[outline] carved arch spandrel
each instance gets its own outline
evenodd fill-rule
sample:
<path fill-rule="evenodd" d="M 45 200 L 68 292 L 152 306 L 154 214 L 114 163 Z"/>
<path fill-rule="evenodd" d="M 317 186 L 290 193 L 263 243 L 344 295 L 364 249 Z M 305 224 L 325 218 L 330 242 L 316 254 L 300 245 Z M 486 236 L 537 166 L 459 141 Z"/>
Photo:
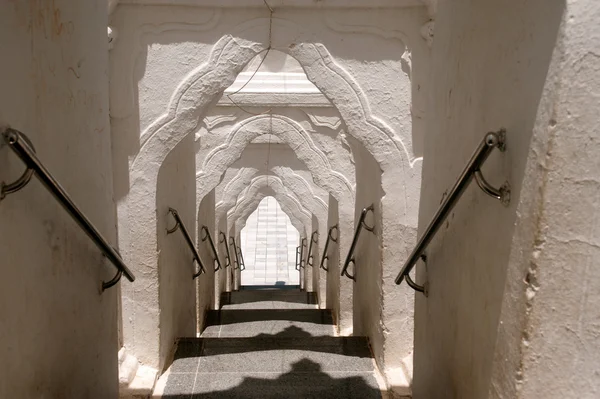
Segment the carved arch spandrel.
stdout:
<path fill-rule="evenodd" d="M 294 216 L 305 221 L 312 221 L 312 215 L 302 204 L 300 200 L 287 190 L 279 178 L 272 176 L 263 175 L 253 179 L 250 185 L 240 195 L 234 207 L 228 211 L 228 221 L 231 215 L 238 213 L 247 203 L 260 194 L 266 191 L 271 191 L 286 198 L 286 203 L 293 211 Z"/>
<path fill-rule="evenodd" d="M 290 146 L 297 156 L 307 167 L 310 171 L 316 184 L 324 188 L 337 198 L 348 196 L 354 197 L 354 188 L 345 176 L 333 169 L 327 157 L 316 145 L 308 132 L 304 130 L 302 126 L 290 118 L 282 115 L 261 115 L 248 118 L 235 125 L 223 144 L 215 148 L 206 156 L 200 170 L 197 174 L 197 196 L 199 201 L 209 192 L 218 185 L 221 177 L 225 170 L 241 157 L 243 151 L 254 138 L 266 134 L 273 134 L 280 138 Z"/>
<path fill-rule="evenodd" d="M 237 176 L 244 176 L 235 181 L 247 180 L 246 184 L 241 184 L 232 185 L 229 190 L 223 190 L 223 197 L 228 199 L 218 205 L 215 217 L 217 224 L 225 214 L 229 212 L 236 206 L 236 199 L 256 195 L 257 190 L 269 186 L 280 188 L 293 195 L 294 200 L 299 202 L 302 207 L 309 213 L 315 214 L 321 220 L 326 220 L 328 213 L 327 204 L 320 198 L 315 195 L 309 183 L 300 176 L 295 174 L 292 169 L 288 168 L 285 172 L 280 172 L 284 177 L 262 174 L 254 178 L 252 176 L 256 174 L 255 169 L 249 173 L 245 173 L 244 168 L 240 170 Z M 292 183 L 286 184 L 285 179 L 293 181 Z"/>

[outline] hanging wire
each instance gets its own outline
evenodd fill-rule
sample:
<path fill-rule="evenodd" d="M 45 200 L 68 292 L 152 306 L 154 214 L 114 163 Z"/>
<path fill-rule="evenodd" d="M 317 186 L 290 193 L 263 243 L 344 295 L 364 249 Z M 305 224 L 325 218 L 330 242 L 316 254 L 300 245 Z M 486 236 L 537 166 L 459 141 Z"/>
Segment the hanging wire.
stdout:
<path fill-rule="evenodd" d="M 258 53 L 260 54 L 266 51 L 265 56 L 261 60 L 256 69 L 249 78 L 239 89 L 232 93 L 227 93 L 226 95 L 229 100 L 235 106 L 242 111 L 248 114 L 256 116 L 265 114 L 273 112 L 271 108 L 263 112 L 257 113 L 252 112 L 242 107 L 237 103 L 233 99 L 231 96 L 237 94 L 247 86 L 252 80 L 258 72 L 266 59 L 272 47 L 272 30 L 273 14 L 274 10 L 272 8 L 267 2 L 266 0 L 263 0 L 265 5 L 268 9 L 270 14 L 269 19 L 268 48 Z"/>
<path fill-rule="evenodd" d="M 273 116 L 271 111 L 270 116 L 270 126 L 268 140 L 267 154 L 267 158 L 266 167 L 267 173 L 266 177 L 267 187 L 269 187 L 270 166 L 269 165 L 270 161 L 271 145 L 271 140 L 273 133 Z"/>

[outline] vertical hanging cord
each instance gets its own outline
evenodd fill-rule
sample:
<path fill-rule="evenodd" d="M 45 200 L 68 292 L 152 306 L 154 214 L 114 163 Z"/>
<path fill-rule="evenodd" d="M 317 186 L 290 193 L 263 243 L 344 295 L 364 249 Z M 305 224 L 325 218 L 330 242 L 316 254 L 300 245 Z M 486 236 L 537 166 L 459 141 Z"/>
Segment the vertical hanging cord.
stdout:
<path fill-rule="evenodd" d="M 269 11 L 269 23 L 268 42 L 268 46 L 266 50 L 262 50 L 259 54 L 266 51 L 265 56 L 261 60 L 258 66 L 247 81 L 237 90 L 234 92 L 226 95 L 233 105 L 242 111 L 248 114 L 257 116 L 269 113 L 272 111 L 270 108 L 264 112 L 256 113 L 249 111 L 245 109 L 235 102 L 231 96 L 237 94 L 247 86 L 257 73 L 266 59 L 272 47 L 272 32 L 273 10 L 266 0 L 263 0 L 265 5 Z"/>
<path fill-rule="evenodd" d="M 267 187 L 269 187 L 270 165 L 269 167 L 270 162 L 271 144 L 271 139 L 273 132 L 273 124 L 272 111 L 270 114 L 270 126 L 268 139 L 267 158 L 266 167 L 267 165 L 267 177 L 266 179 L 267 183 Z"/>
<path fill-rule="evenodd" d="M 267 177 L 266 179 L 267 183 L 267 187 L 269 187 L 270 166 L 269 167 L 270 162 L 271 144 L 271 139 L 273 132 L 273 126 L 272 109 L 269 109 L 270 119 L 270 126 L 268 140 L 267 157 L 267 161 L 266 165 L 267 169 Z M 269 10 L 270 14 L 269 21 L 269 43 L 267 51 L 269 52 L 272 47 L 272 30 L 273 14 L 273 10 L 267 2 L 266 0 L 263 0 L 265 4 Z"/>

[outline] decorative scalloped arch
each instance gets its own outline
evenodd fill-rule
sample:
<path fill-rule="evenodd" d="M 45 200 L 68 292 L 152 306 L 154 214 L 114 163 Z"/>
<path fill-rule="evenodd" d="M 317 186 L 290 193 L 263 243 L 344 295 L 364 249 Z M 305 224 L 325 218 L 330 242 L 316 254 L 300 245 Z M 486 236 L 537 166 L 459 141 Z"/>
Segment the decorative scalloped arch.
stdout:
<path fill-rule="evenodd" d="M 227 225 L 229 230 L 234 229 L 234 233 L 238 234 L 245 225 L 247 219 L 251 213 L 255 210 L 263 199 L 268 196 L 273 196 L 279 203 L 283 211 L 287 214 L 295 228 L 296 228 L 301 236 L 306 235 L 306 231 L 310 231 L 311 220 L 306 211 L 292 195 L 286 192 L 284 187 L 276 188 L 264 186 L 257 190 L 251 195 L 242 195 L 238 204 L 234 211 L 228 214 L 228 223 Z"/>
<path fill-rule="evenodd" d="M 232 225 L 231 227 L 235 233 L 239 233 L 245 226 L 248 218 L 258 207 L 258 206 L 263 199 L 268 196 L 273 196 L 278 202 L 282 209 L 290 219 L 291 222 L 298 232 L 300 237 L 305 236 L 307 231 L 310 231 L 303 222 L 294 215 L 293 212 L 288 203 L 286 203 L 285 195 L 283 195 L 272 193 L 261 192 L 246 205 L 240 213 L 236 215 L 232 215 Z"/>
<path fill-rule="evenodd" d="M 304 208 L 300 201 L 291 193 L 287 190 L 280 179 L 276 177 L 264 175 L 254 178 L 249 186 L 240 196 L 234 208 L 228 210 L 228 227 L 232 222 L 236 222 L 239 218 L 240 213 L 245 211 L 249 205 L 264 193 L 263 199 L 266 192 L 271 191 L 281 197 L 281 201 L 276 197 L 282 208 L 291 218 L 292 215 L 298 219 L 302 224 L 310 229 L 312 222 L 312 214 Z"/>
<path fill-rule="evenodd" d="M 254 176 L 258 173 L 256 169 L 248 168 L 242 168 L 226 187 L 223 192 L 223 196 L 224 200 L 217 205 L 215 218 L 217 224 L 225 214 L 236 205 L 235 199 L 239 197 L 242 192 L 245 197 L 250 186 L 257 183 L 266 184 L 267 179 L 270 185 L 273 181 L 276 184 L 282 184 L 288 192 L 291 192 L 304 208 L 309 212 L 317 216 L 318 220 L 327 220 L 328 214 L 328 208 L 326 203 L 322 199 L 315 195 L 310 184 L 305 179 L 298 175 L 290 168 L 281 168 L 275 167 L 273 170 L 277 176 L 262 174 L 254 179 Z"/>
<path fill-rule="evenodd" d="M 233 127 L 223 144 L 213 149 L 206 157 L 203 162 L 200 170 L 197 174 L 197 200 L 199 201 L 215 187 L 219 184 L 222 175 L 236 160 L 240 158 L 243 151 L 252 140 L 261 135 L 272 134 L 278 137 L 288 144 L 294 151 L 299 159 L 304 163 L 311 172 L 316 184 L 323 187 L 337 198 L 345 196 L 354 196 L 354 188 L 345 176 L 333 169 L 327 157 L 314 142 L 310 135 L 299 123 L 288 117 L 281 115 L 258 115 L 242 120 Z"/>
<path fill-rule="evenodd" d="M 157 239 L 155 234 L 147 234 L 156 228 L 156 188 L 160 168 L 168 154 L 189 134 L 193 134 L 206 111 L 234 81 L 247 63 L 268 47 L 268 30 L 271 25 L 273 31 L 271 47 L 295 58 L 302 66 L 308 78 L 332 103 L 338 110 L 347 128 L 347 132 L 370 152 L 383 171 L 382 184 L 384 191 L 394 186 L 393 207 L 397 216 L 409 218 L 406 181 L 418 177 L 419 173 L 411 170 L 418 159 L 412 158 L 411 142 L 403 143 L 399 136 L 371 111 L 365 92 L 345 69 L 338 65 L 324 45 L 313 42 L 313 32 L 305 31 L 295 23 L 275 17 L 270 24 L 269 18 L 258 18 L 239 25 L 238 30 L 224 36 L 215 43 L 207 62 L 188 74 L 175 90 L 164 113 L 143 132 L 140 149 L 130 164 L 130 190 L 119 204 L 119 237 L 124 258 L 134 264 L 140 276 L 138 284 L 124 286 L 123 293 L 132 304 L 132 312 L 158 308 L 159 296 L 156 281 L 156 261 Z M 124 327 L 131 336 L 128 341 L 140 355 L 140 362 L 153 366 L 158 365 L 155 337 L 148 343 L 147 331 L 156 329 L 158 319 L 153 317 L 144 328 L 133 329 Z M 401 137 L 410 137 L 410 132 L 405 132 Z"/>

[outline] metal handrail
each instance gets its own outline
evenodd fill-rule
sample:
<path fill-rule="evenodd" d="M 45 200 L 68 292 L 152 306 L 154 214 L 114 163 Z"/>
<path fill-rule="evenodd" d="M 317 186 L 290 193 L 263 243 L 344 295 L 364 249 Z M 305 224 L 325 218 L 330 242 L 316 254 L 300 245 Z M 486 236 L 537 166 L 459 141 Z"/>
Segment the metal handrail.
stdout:
<path fill-rule="evenodd" d="M 300 268 L 305 268 L 304 253 L 304 249 L 306 246 L 306 237 L 304 237 L 301 239 L 300 252 L 300 262 L 299 264 Z"/>
<path fill-rule="evenodd" d="M 239 256 L 240 262 L 240 271 L 244 271 L 246 269 L 245 266 L 245 262 L 243 257 L 243 253 L 241 249 L 241 247 L 238 247 Z"/>
<path fill-rule="evenodd" d="M 206 273 L 199 254 L 191 238 L 187 229 L 181 220 L 177 211 L 173 208 L 169 208 L 169 212 L 172 214 L 176 221 L 176 225 L 171 229 L 167 229 L 167 234 L 175 233 L 181 226 L 181 231 L 188 246 L 192 252 L 194 259 L 198 264 L 199 268 L 198 272 L 193 274 L 193 280 L 199 276 L 203 273 Z"/>
<path fill-rule="evenodd" d="M 314 257 L 312 253 L 313 243 L 317 243 L 318 239 L 315 240 L 315 237 L 318 237 L 318 231 L 314 231 L 311 235 L 308 253 L 307 256 L 307 264 L 312 267 L 314 263 Z"/>
<path fill-rule="evenodd" d="M 300 253 L 300 246 L 297 246 L 296 249 L 296 259 L 295 270 L 299 271 L 300 269 L 299 259 Z"/>
<path fill-rule="evenodd" d="M 8 128 L 2 134 L 4 140 L 8 145 L 26 165 L 27 169 L 15 182 L 8 184 L 0 183 L 0 201 L 7 195 L 18 191 L 27 185 L 34 173 L 42 183 L 96 245 L 118 270 L 114 277 L 110 280 L 102 283 L 102 291 L 114 286 L 120 279 L 123 273 L 130 282 L 135 281 L 135 276 L 127 267 L 119 254 L 80 210 L 62 187 L 54 178 L 37 157 L 35 149 L 26 135 L 16 130 Z"/>
<path fill-rule="evenodd" d="M 355 232 L 352 243 L 346 258 L 341 274 L 342 276 L 346 275 L 345 276 L 355 281 L 355 274 L 350 275 L 347 270 L 350 263 L 355 264 L 354 251 L 360 235 L 362 228 L 373 233 L 375 226 L 368 226 L 365 221 L 366 215 L 369 211 L 374 212 L 374 206 L 373 204 L 368 207 L 363 209 L 357 226 Z"/>
<path fill-rule="evenodd" d="M 209 230 L 207 226 L 203 225 L 201 228 L 201 241 L 205 242 L 207 238 L 208 240 L 213 253 L 213 267 L 215 262 L 217 263 L 217 267 L 213 269 L 215 272 L 221 269 L 222 268 L 221 263 Z M 205 234 L 203 238 L 202 236 L 203 231 Z"/>
<path fill-rule="evenodd" d="M 229 247 L 227 244 L 227 238 L 225 234 L 221 230 L 219 233 L 219 243 L 224 243 L 224 244 L 226 251 L 226 261 L 225 268 L 231 266 L 231 260 L 230 256 Z"/>
<path fill-rule="evenodd" d="M 239 258 L 239 254 L 238 254 L 236 242 L 234 237 L 230 236 L 229 239 L 229 244 L 232 245 L 233 245 L 235 258 L 235 261 L 237 265 L 237 267 L 234 266 L 234 270 L 237 270 L 241 266 Z"/>
<path fill-rule="evenodd" d="M 504 205 L 508 206 L 510 199 L 510 188 L 507 181 L 497 190 L 486 181 L 481 173 L 480 169 L 494 148 L 498 148 L 501 152 L 505 152 L 505 130 L 501 129 L 500 131 L 487 133 L 474 152 L 466 166 L 448 195 L 443 202 L 396 278 L 394 283 L 399 284 L 405 279 L 408 285 L 416 291 L 426 293 L 426 286 L 417 285 L 411 278 L 409 274 L 418 260 L 424 256 L 424 251 L 435 235 L 441 225 L 455 205 L 473 178 L 475 179 L 479 187 L 487 194 L 501 201 Z"/>
<path fill-rule="evenodd" d="M 320 268 L 321 268 L 326 271 L 328 271 L 328 266 L 327 269 L 324 265 L 325 260 L 329 260 L 328 254 L 328 250 L 329 242 L 332 241 L 336 243 L 337 243 L 338 239 L 339 231 L 338 224 L 336 224 L 330 228 L 328 232 L 328 236 L 325 245 L 323 253 L 323 256 L 320 263 Z M 333 238 L 332 233 L 334 229 L 337 231 L 336 238 Z"/>

